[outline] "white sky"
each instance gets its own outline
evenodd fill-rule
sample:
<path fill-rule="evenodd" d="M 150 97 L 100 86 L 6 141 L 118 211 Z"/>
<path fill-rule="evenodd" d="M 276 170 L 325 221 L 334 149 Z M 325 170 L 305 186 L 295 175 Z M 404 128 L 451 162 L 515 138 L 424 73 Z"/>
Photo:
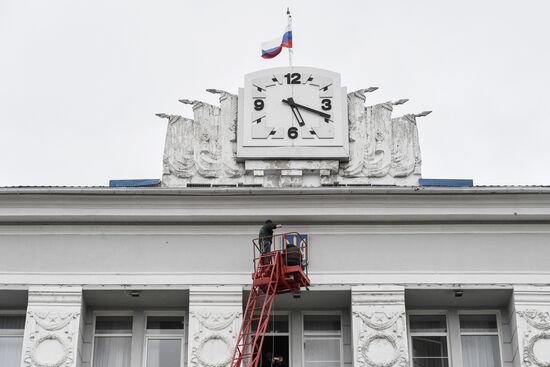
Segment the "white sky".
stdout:
<path fill-rule="evenodd" d="M 153 116 L 159 112 L 191 116 L 191 108 L 176 101 L 185 98 L 217 103 L 217 97 L 205 92 L 206 87 L 237 92 L 246 73 L 260 69 L 288 65 L 286 51 L 271 61 L 259 57 L 261 42 L 280 36 L 286 24 L 285 8 L 289 4 L 293 14 L 294 64 L 318 67 L 339 72 L 348 91 L 375 85 L 381 89 L 369 95 L 368 104 L 407 97 L 411 101 L 394 109 L 396 114 L 434 110 L 431 115 L 419 120 L 424 178 L 472 178 L 476 184 L 550 184 L 550 123 L 547 106 L 550 95 L 550 1 L 411 0 L 393 1 L 272 1 L 135 1 L 44 1 L 0 0 L 0 185 L 107 185 L 109 179 L 160 178 L 166 121 Z"/>

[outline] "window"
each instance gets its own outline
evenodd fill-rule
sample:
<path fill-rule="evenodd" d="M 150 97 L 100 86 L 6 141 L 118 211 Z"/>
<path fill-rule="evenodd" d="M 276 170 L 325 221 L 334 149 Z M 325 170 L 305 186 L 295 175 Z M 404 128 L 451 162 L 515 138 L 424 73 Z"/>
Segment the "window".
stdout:
<path fill-rule="evenodd" d="M 5 367 L 20 367 L 23 341 L 24 328 L 25 324 L 25 315 L 0 315 L 0 366 Z"/>
<path fill-rule="evenodd" d="M 464 367 L 501 367 L 500 359 L 499 336 L 496 315 L 492 314 L 483 315 L 475 314 L 460 314 L 459 316 L 463 363 Z"/>
<path fill-rule="evenodd" d="M 94 350 L 93 355 L 93 367 L 130 367 L 130 362 L 132 335 L 132 324 L 133 320 L 132 316 L 97 316 L 95 323 Z"/>
<path fill-rule="evenodd" d="M 448 340 L 448 336 L 447 319 L 445 315 L 410 315 L 409 319 L 412 357 L 413 367 L 449 367 Z"/>
<path fill-rule="evenodd" d="M 303 316 L 304 338 L 304 367 L 340 367 L 342 363 L 342 343 L 341 318 L 339 314 L 306 314 Z"/>
<path fill-rule="evenodd" d="M 147 316 L 145 340 L 145 353 L 146 367 L 183 367 L 183 357 L 184 339 L 185 335 L 184 330 L 184 316 Z"/>
<path fill-rule="evenodd" d="M 449 309 L 443 313 L 435 314 L 431 311 L 418 311 L 409 313 L 409 327 L 412 363 L 412 367 L 502 367 L 501 357 L 498 313 L 485 311 L 459 311 L 455 309 Z"/>
<path fill-rule="evenodd" d="M 270 316 L 261 351 L 261 355 L 260 366 L 289 367 L 290 350 L 289 325 L 289 315 L 285 314 L 276 314 Z M 252 324 L 252 330 L 256 330 L 257 321 Z"/>

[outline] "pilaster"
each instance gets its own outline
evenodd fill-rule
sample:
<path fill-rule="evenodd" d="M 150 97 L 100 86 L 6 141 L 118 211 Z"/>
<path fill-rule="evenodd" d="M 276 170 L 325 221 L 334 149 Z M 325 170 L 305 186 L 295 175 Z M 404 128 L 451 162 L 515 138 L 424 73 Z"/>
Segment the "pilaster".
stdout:
<path fill-rule="evenodd" d="M 394 286 L 371 285 L 352 287 L 352 319 L 353 355 L 355 367 L 405 367 L 409 365 L 406 318 L 404 298 L 404 287 Z"/>
<path fill-rule="evenodd" d="M 550 367 L 550 286 L 519 286 L 514 288 L 514 311 L 513 315 L 517 329 L 518 350 L 521 356 L 519 364 L 523 367 L 535 366 L 540 367 Z"/>
<path fill-rule="evenodd" d="M 23 346 L 22 367 L 76 367 L 78 363 L 78 350 L 81 310 L 82 304 L 82 287 L 30 287 L 28 295 L 28 304 Z"/>
<path fill-rule="evenodd" d="M 189 354 L 188 367 L 224 367 L 229 365 L 240 327 L 242 318 L 242 287 L 208 286 L 190 287 L 189 314 Z"/>

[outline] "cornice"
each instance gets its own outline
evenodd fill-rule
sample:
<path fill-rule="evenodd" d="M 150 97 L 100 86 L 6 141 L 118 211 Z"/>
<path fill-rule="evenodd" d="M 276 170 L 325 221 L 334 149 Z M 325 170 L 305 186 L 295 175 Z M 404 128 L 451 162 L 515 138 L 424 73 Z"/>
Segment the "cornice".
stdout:
<path fill-rule="evenodd" d="M 0 189 L 0 224 L 85 224 L 141 224 L 145 223 L 162 224 L 258 223 L 260 219 L 268 217 L 286 223 L 306 224 L 325 223 L 482 223 L 486 222 L 509 223 L 550 223 L 550 188 L 457 188 L 375 187 L 363 188 L 333 187 L 327 188 L 279 188 L 273 189 L 255 188 L 177 189 L 152 188 L 128 189 L 97 188 L 29 189 Z"/>

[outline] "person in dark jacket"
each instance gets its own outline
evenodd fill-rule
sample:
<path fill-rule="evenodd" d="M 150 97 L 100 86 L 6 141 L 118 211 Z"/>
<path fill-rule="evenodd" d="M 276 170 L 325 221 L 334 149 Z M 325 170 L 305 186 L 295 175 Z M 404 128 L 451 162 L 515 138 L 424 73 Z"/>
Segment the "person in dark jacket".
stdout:
<path fill-rule="evenodd" d="M 282 225 L 273 223 L 270 219 L 267 219 L 260 229 L 259 233 L 260 241 L 260 250 L 264 253 L 271 251 L 271 246 L 272 242 L 273 230 L 277 229 L 282 227 Z"/>
<path fill-rule="evenodd" d="M 301 265 L 302 265 L 302 255 L 300 249 L 293 244 L 289 242 L 286 246 L 286 265 L 290 266 Z"/>

